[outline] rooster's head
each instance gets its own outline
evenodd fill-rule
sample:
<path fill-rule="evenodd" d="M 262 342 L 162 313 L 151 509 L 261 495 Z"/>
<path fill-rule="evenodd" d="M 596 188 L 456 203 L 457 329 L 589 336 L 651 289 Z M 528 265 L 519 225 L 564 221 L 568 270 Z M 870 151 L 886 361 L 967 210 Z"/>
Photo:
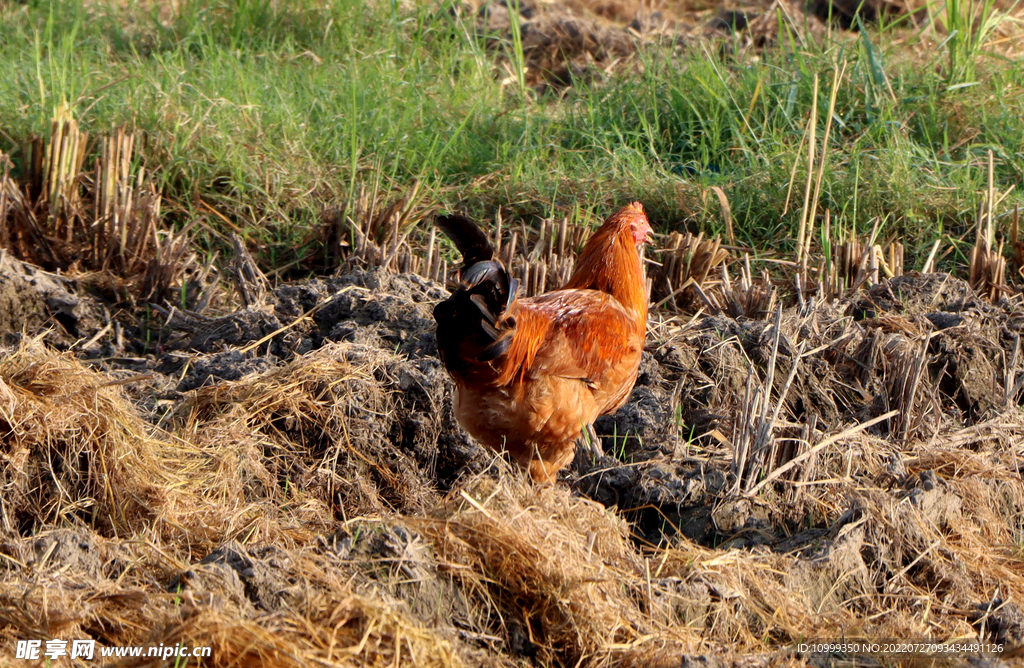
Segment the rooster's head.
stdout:
<path fill-rule="evenodd" d="M 642 204 L 638 202 L 634 202 L 623 207 L 612 216 L 612 220 L 616 220 L 624 227 L 628 226 L 634 242 L 638 246 L 648 242 L 653 232 L 646 215 Z"/>

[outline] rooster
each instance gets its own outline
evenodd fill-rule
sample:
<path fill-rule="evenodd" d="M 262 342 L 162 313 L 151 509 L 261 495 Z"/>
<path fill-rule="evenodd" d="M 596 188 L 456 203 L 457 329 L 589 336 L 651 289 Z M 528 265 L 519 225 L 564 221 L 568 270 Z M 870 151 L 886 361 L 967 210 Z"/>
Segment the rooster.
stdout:
<path fill-rule="evenodd" d="M 572 461 L 577 441 L 585 429 L 596 449 L 592 423 L 600 415 L 613 412 L 624 404 L 636 380 L 645 340 L 648 300 L 639 249 L 653 233 L 641 204 L 635 202 L 617 211 L 591 236 L 578 259 L 575 271 L 563 288 L 530 298 L 517 298 L 519 283 L 494 256 L 494 249 L 481 228 L 463 216 L 437 216 L 436 224 L 454 243 L 464 258 L 453 294 L 434 308 L 439 355 L 455 382 L 454 411 L 458 422 L 478 441 L 496 451 L 506 450 L 537 482 L 552 483 L 558 471 Z"/>

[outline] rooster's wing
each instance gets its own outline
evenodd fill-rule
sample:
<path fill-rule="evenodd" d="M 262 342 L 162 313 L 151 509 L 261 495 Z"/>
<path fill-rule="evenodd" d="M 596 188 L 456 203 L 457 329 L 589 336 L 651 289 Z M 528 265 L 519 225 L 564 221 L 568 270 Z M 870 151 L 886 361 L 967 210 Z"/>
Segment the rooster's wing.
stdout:
<path fill-rule="evenodd" d="M 499 382 L 517 377 L 525 380 L 536 380 L 548 376 L 577 380 L 586 385 L 593 394 L 599 414 L 617 409 L 625 400 L 635 380 L 644 342 L 644 324 L 637 324 L 637 317 L 609 294 L 587 289 L 572 289 L 552 292 L 531 299 L 521 300 L 516 314 L 517 330 L 506 356 L 503 378 Z"/>

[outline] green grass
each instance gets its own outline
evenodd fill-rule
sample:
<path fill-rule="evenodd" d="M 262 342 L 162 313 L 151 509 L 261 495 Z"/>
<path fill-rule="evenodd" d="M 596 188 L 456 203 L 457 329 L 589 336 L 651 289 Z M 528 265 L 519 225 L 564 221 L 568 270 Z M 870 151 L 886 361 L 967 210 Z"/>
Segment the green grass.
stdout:
<path fill-rule="evenodd" d="M 820 74 L 817 142 L 823 137 L 833 67 L 848 62 L 839 90 L 818 211 L 831 210 L 834 226 L 866 231 L 880 218 L 882 238 L 901 237 L 909 252 L 907 268 L 919 266 L 936 236 L 968 239 L 986 184 L 987 151 L 996 153 L 996 189 L 1004 191 L 1024 176 L 1024 65 L 983 55 L 980 44 L 951 57 L 948 42 L 929 60 L 914 59 L 905 45 L 918 38 L 900 26 L 846 34 L 833 43 L 800 46 L 787 36 L 755 61 L 718 45 L 693 45 L 682 54 L 650 46 L 639 55 L 644 69 L 575 86 L 563 95 L 533 92 L 521 79 L 503 87 L 500 81 L 517 68 L 498 68 L 498 58 L 523 59 L 519 35 L 497 50 L 446 5 L 422 2 L 413 11 L 396 2 L 326 1 L 225 0 L 209 3 L 185 2 L 174 17 L 140 5 L 121 10 L 71 2 L 0 3 L 0 148 L 23 167 L 22 144 L 31 134 L 46 134 L 54 107 L 64 100 L 94 137 L 123 122 L 145 132 L 143 159 L 167 197 L 169 221 L 180 223 L 213 207 L 255 240 L 267 265 L 282 264 L 307 253 L 324 208 L 342 206 L 378 178 L 395 197 L 421 181 L 426 202 L 487 217 L 500 204 L 512 218 L 558 215 L 590 220 L 629 198 L 645 201 L 658 228 L 723 233 L 716 198 L 705 189 L 721 185 L 730 199 L 738 241 L 762 252 L 788 252 L 794 247 L 806 172 L 801 153 L 788 212 L 781 213 L 810 112 L 813 76 Z M 1020 187 L 1003 202 L 1003 212 L 1022 201 Z M 225 230 L 229 224 L 207 214 L 211 228 Z"/>
<path fill-rule="evenodd" d="M 948 55 L 948 65 L 946 71 L 946 81 L 951 86 L 971 85 L 975 80 L 977 59 L 985 44 L 993 35 L 998 26 L 1009 16 L 1018 3 L 1018 0 L 1011 0 L 1007 9 L 1000 9 L 993 0 L 945 0 L 943 4 L 929 3 L 929 13 L 933 16 L 940 16 L 948 34 L 943 41 Z"/>

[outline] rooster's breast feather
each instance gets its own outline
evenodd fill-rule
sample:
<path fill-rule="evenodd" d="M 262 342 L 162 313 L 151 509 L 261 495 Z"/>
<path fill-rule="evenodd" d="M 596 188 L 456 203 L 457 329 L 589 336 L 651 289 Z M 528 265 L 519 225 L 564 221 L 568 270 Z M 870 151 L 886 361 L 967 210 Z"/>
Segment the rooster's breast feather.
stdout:
<path fill-rule="evenodd" d="M 588 289 L 570 289 L 552 292 L 530 299 L 520 300 L 516 312 L 517 330 L 506 356 L 506 366 L 498 384 L 518 379 L 538 378 L 549 375 L 567 378 L 577 378 L 602 392 L 634 378 L 644 340 L 644 324 L 637 325 L 637 317 L 608 294 Z"/>

